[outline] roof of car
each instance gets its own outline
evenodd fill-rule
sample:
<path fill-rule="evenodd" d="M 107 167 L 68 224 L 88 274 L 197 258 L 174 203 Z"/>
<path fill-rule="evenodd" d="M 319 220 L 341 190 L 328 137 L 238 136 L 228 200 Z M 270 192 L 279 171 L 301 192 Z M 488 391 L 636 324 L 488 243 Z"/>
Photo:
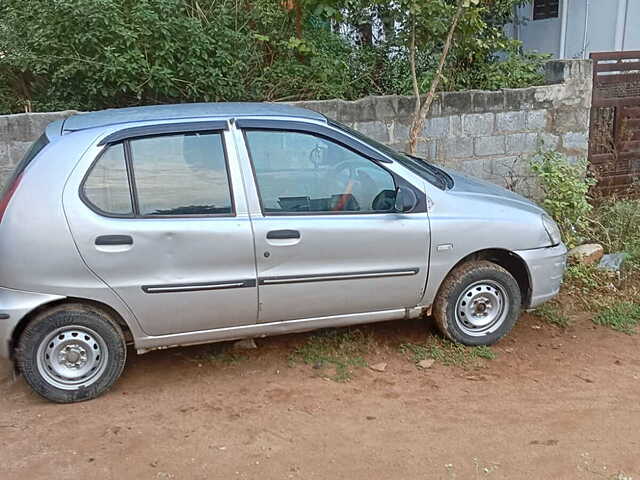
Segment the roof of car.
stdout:
<path fill-rule="evenodd" d="M 285 104 L 271 103 L 227 102 L 229 103 L 194 103 L 133 107 L 105 110 L 93 112 L 76 114 L 65 120 L 61 130 L 67 132 L 123 123 L 162 120 L 187 119 L 210 117 L 276 116 L 292 117 L 327 121 L 325 116 L 313 111 Z"/>

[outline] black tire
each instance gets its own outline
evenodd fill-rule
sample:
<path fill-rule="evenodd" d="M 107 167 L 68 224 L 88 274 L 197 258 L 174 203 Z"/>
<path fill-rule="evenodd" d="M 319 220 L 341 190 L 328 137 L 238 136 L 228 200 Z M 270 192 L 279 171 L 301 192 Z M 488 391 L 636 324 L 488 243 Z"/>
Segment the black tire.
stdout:
<path fill-rule="evenodd" d="M 471 346 L 490 345 L 495 343 L 510 331 L 518 319 L 521 311 L 521 292 L 517 282 L 507 270 L 489 261 L 470 261 L 452 271 L 444 281 L 434 303 L 433 315 L 437 325 L 442 334 L 452 341 Z M 494 323 L 481 324 L 491 320 L 486 317 L 495 315 Z"/>
<path fill-rule="evenodd" d="M 17 367 L 33 390 L 44 398 L 57 403 L 70 403 L 90 400 L 104 393 L 112 386 L 122 373 L 126 359 L 126 342 L 121 328 L 107 313 L 82 304 L 68 304 L 59 306 L 38 315 L 28 324 L 20 336 L 16 350 Z"/>

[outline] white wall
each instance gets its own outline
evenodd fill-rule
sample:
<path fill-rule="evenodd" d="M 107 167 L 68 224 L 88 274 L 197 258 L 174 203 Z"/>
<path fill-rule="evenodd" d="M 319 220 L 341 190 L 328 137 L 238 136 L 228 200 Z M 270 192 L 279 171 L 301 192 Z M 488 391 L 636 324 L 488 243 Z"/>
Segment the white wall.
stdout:
<path fill-rule="evenodd" d="M 507 27 L 507 33 L 522 40 L 526 49 L 551 54 L 557 58 L 587 58 L 591 52 L 627 50 L 640 50 L 640 0 L 561 0 L 559 18 L 532 21 L 532 3 L 519 7 L 517 11 L 522 20 L 519 25 Z M 564 50 L 561 45 L 562 35 L 562 16 L 566 7 L 566 24 Z"/>
<path fill-rule="evenodd" d="M 556 58 L 560 56 L 559 53 L 561 25 L 561 15 L 557 18 L 538 20 L 532 20 L 533 4 L 530 3 L 518 8 L 518 15 L 524 23 L 518 26 L 518 38 L 523 42 L 526 49 L 533 50 L 543 53 L 552 53 Z"/>
<path fill-rule="evenodd" d="M 628 0 L 626 15 L 626 26 L 624 34 L 624 39 L 623 50 L 640 50 L 640 0 Z"/>

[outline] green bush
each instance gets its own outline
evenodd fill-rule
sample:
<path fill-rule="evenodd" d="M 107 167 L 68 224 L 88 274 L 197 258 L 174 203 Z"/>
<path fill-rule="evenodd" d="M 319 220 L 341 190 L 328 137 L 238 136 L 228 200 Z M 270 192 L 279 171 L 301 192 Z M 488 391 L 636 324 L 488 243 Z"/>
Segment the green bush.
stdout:
<path fill-rule="evenodd" d="M 263 101 L 337 98 L 353 99 L 372 94 L 412 94 L 406 38 L 411 15 L 403 2 L 384 0 L 333 0 L 325 2 L 298 1 L 303 11 L 299 25 L 294 11 L 288 11 L 284 2 L 269 0 L 4 0 L 0 1 L 0 113 L 68 109 L 86 110 L 147 104 L 206 101 Z M 483 1 L 469 9 L 460 25 L 443 89 L 515 87 L 539 82 L 540 58 L 518 54 L 518 45 L 506 38 L 501 26 L 510 20 L 513 5 L 521 0 Z M 420 43 L 417 53 L 417 70 L 422 91 L 429 88 L 454 6 L 449 0 L 425 1 L 420 19 Z M 375 16 L 385 24 L 385 37 L 364 41 L 338 33 L 338 25 L 353 32 L 373 22 Z M 505 64 L 498 62 L 502 52 L 509 52 Z"/>
<path fill-rule="evenodd" d="M 640 200 L 634 199 L 626 199 L 608 198 L 596 205 L 591 215 L 591 239 L 602 244 L 608 252 L 626 252 L 636 257 L 640 255 Z"/>
<path fill-rule="evenodd" d="M 539 182 L 544 194 L 543 206 L 554 219 L 560 228 L 564 242 L 570 247 L 576 246 L 585 238 L 589 225 L 588 216 L 592 209 L 589 199 L 589 190 L 595 181 L 588 175 L 586 160 L 582 159 L 572 163 L 563 155 L 556 151 L 546 151 L 540 150 L 533 158 L 531 162 L 531 169 L 538 176 Z"/>

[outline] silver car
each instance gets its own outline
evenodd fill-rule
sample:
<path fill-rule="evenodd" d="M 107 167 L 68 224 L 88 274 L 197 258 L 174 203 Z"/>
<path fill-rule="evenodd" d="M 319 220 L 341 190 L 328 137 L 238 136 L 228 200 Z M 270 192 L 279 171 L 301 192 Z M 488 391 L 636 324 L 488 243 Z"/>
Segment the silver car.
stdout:
<path fill-rule="evenodd" d="M 11 358 L 30 386 L 43 397 L 59 403 L 93 399 L 112 386 L 123 370 L 128 343 L 139 353 L 164 348 L 432 315 L 445 337 L 467 345 L 490 345 L 511 330 L 522 309 L 533 308 L 557 294 L 564 272 L 566 251 L 555 223 L 537 205 L 509 191 L 395 151 L 313 111 L 277 104 L 224 103 L 140 107 L 81 114 L 50 124 L 25 157 L 6 186 L 0 201 L 0 357 Z"/>

